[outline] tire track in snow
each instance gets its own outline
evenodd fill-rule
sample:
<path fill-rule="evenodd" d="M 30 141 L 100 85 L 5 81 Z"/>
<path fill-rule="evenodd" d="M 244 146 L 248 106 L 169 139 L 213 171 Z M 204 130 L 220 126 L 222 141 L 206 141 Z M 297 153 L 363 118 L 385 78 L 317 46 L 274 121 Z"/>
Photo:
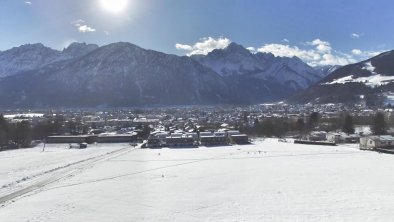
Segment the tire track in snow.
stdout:
<path fill-rule="evenodd" d="M 92 165 L 101 161 L 105 161 L 114 158 L 131 151 L 136 149 L 131 149 L 130 147 L 126 147 L 94 157 L 89 158 L 84 160 L 78 161 L 74 163 L 48 171 L 44 174 L 42 176 L 48 175 L 48 177 L 38 179 L 38 181 L 31 184 L 29 184 L 25 187 L 17 190 L 12 191 L 0 197 L 0 204 L 3 204 L 16 198 L 40 189 L 44 187 L 49 184 L 56 182 L 73 174 L 81 170 L 92 166 Z"/>

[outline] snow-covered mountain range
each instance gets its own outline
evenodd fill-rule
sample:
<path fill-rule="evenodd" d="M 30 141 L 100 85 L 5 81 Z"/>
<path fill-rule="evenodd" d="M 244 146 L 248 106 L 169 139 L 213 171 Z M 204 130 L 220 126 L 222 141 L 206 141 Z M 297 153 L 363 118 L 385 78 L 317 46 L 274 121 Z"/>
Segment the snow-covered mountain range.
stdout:
<path fill-rule="evenodd" d="M 327 72 L 320 71 L 316 70 L 305 63 L 297 57 L 276 57 L 270 53 L 263 53 L 259 52 L 254 54 L 242 46 L 232 42 L 227 48 L 214 50 L 205 56 L 200 55 L 192 57 L 197 61 L 207 67 L 211 68 L 222 76 L 227 77 L 237 75 L 246 75 L 260 80 L 271 81 L 275 81 L 279 84 L 294 90 L 296 91 L 308 88 L 310 86 L 324 77 Z"/>
<path fill-rule="evenodd" d="M 85 106 L 121 106 L 154 105 L 203 104 L 236 103 L 253 103 L 286 99 L 291 95 L 305 89 L 322 79 L 325 74 L 309 66 L 298 58 L 275 57 L 274 55 L 265 53 L 252 53 L 240 45 L 232 42 L 226 49 L 217 49 L 208 54 L 190 57 L 171 55 L 151 50 L 144 49 L 130 43 L 119 42 L 100 47 L 92 44 L 74 43 L 61 51 L 51 49 L 41 44 L 25 45 L 8 50 L 0 53 L 0 107 L 39 107 L 64 106 L 68 107 Z"/>

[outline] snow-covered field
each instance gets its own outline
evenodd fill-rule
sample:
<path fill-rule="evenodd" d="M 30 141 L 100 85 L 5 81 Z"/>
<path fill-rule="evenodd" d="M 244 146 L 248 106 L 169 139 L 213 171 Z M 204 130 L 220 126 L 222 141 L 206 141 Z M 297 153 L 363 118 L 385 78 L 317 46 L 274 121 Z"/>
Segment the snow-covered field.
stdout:
<path fill-rule="evenodd" d="M 95 157 L 100 156 L 127 146 L 127 144 L 113 144 L 110 146 L 103 144 L 91 145 L 86 149 L 69 149 L 69 144 L 47 144 L 43 152 L 43 143 L 34 148 L 15 150 L 0 152 L 0 196 L 4 190 L 12 189 L 24 182 L 31 180 L 60 169 L 68 167 L 73 164 Z"/>
<path fill-rule="evenodd" d="M 254 141 L 254 145 L 203 148 L 193 149 L 164 149 L 158 150 L 129 148 L 122 154 L 92 164 L 58 180 L 6 203 L 0 209 L 0 222 L 14 221 L 204 221 L 394 221 L 394 176 L 394 156 L 390 155 L 358 150 L 356 145 L 348 145 L 332 147 L 283 143 L 273 139 Z M 102 154 L 105 147 L 95 149 L 79 150 L 51 149 L 51 154 L 41 153 L 34 149 L 13 151 L 0 153 L 1 176 L 15 172 L 19 174 L 24 167 L 24 160 L 29 167 L 47 165 L 63 165 L 72 159 Z M 108 150 L 120 149 L 121 145 L 106 145 Z M 5 182 L 13 180 L 11 176 Z"/>

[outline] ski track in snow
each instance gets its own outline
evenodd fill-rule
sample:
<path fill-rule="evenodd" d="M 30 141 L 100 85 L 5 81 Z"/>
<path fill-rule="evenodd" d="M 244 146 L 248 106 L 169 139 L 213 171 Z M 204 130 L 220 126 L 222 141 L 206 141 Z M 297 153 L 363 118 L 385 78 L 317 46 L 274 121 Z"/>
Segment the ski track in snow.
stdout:
<path fill-rule="evenodd" d="M 7 202 L 24 195 L 37 190 L 49 184 L 70 176 L 83 169 L 87 167 L 91 167 L 94 164 L 101 161 L 116 157 L 121 154 L 123 154 L 130 151 L 130 147 L 122 148 L 118 149 L 101 154 L 64 165 L 48 170 L 33 175 L 27 176 L 21 179 L 2 186 L 0 190 L 0 204 L 4 204 Z M 45 167 L 45 164 L 41 165 Z"/>
<path fill-rule="evenodd" d="M 0 219 L 7 218 L 6 222 L 19 221 L 154 221 L 392 221 L 394 217 L 394 190 L 392 186 L 394 179 L 390 176 L 394 167 L 392 163 L 394 156 L 359 150 L 356 145 L 342 145 L 334 147 L 282 143 L 272 139 L 254 141 L 254 145 L 185 149 L 137 149 L 132 152 L 121 152 L 117 155 L 104 157 L 96 164 L 84 163 L 87 165 L 69 168 L 60 178 L 14 200 L 0 208 Z"/>

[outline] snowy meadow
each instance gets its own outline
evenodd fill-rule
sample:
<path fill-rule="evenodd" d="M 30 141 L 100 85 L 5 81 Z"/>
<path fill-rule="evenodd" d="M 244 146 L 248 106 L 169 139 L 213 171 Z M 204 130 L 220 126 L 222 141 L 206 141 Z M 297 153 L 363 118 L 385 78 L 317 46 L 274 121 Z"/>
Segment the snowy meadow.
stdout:
<path fill-rule="evenodd" d="M 134 149 L 126 144 L 91 146 L 84 150 L 70 150 L 58 145 L 50 145 L 47 151 L 41 152 L 41 147 L 31 149 L 0 152 L 2 193 L 16 191 L 24 186 L 41 182 L 43 177 L 50 182 L 38 188 L 3 203 L 0 212 L 1 221 L 182 221 L 390 221 L 394 219 L 394 192 L 392 172 L 394 168 L 394 156 L 366 151 L 360 151 L 356 145 L 326 146 L 304 145 L 280 142 L 276 139 L 254 140 L 252 145 L 215 147 L 203 147 L 191 149 Z M 13 183 L 22 177 L 27 179 L 19 183 Z M 49 171 L 62 166 L 62 173 L 57 170 Z"/>

